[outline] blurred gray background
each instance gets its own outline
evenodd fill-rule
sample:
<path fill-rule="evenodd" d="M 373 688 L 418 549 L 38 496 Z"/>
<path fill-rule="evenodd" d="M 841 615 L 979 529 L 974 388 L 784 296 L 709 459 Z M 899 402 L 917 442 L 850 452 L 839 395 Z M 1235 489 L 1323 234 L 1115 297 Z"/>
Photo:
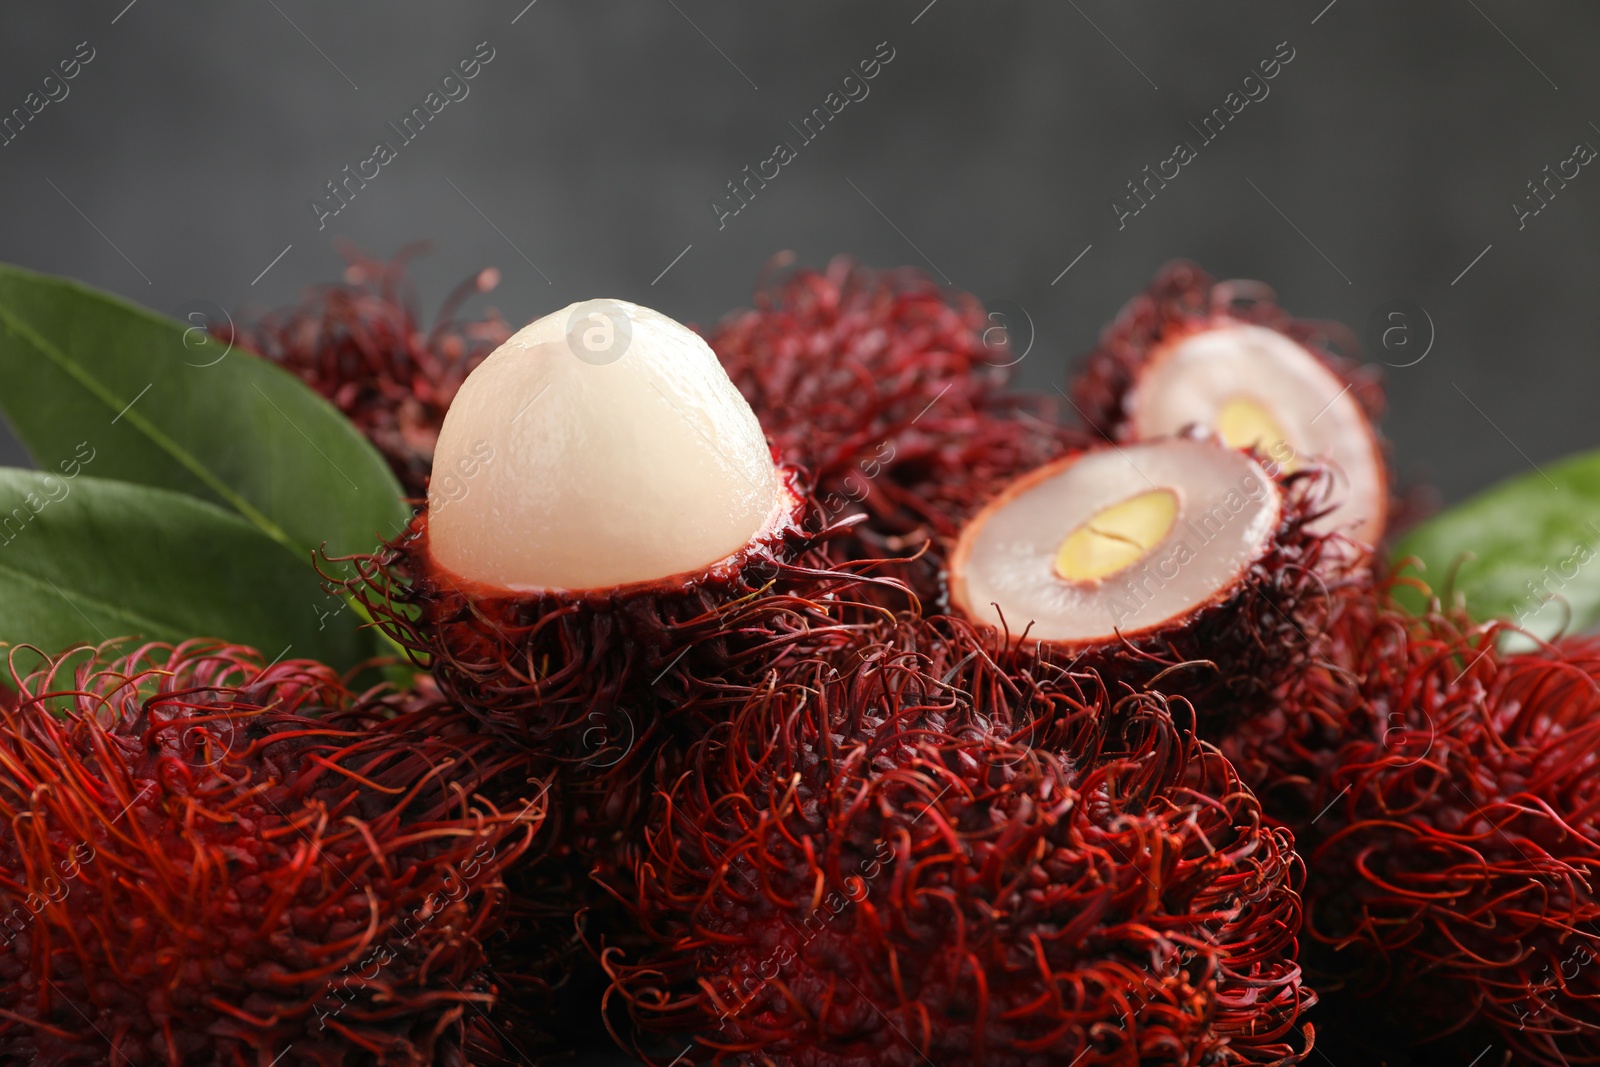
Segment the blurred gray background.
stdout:
<path fill-rule="evenodd" d="M 1390 371 L 1390 434 L 1403 478 L 1436 484 L 1449 500 L 1536 463 L 1600 443 L 1592 418 L 1600 308 L 1593 299 L 1600 176 L 1586 166 L 1537 214 L 1520 219 L 1512 205 L 1583 142 L 1600 147 L 1595 5 L 1474 0 L 1281 0 L 1271 3 L 986 3 L 956 0 L 748 5 L 727 0 L 504 0 L 450 4 L 244 0 L 220 4 L 112 1 L 9 8 L 0 37 L 0 114 L 19 107 L 85 41 L 95 57 L 0 152 L 0 258 L 116 291 L 165 312 L 202 299 L 228 309 L 278 306 L 341 271 L 336 235 L 385 258 L 416 238 L 434 242 L 415 270 L 429 316 L 455 283 L 488 264 L 505 274 L 490 300 L 516 325 L 585 296 L 627 297 L 701 325 L 746 302 L 762 264 L 784 248 L 815 265 L 844 250 L 878 266 L 917 264 L 984 298 L 1026 308 L 1036 333 L 1020 381 L 1041 390 L 1060 382 L 1106 321 L 1169 257 L 1191 256 L 1216 275 L 1266 279 L 1295 314 L 1339 319 L 1366 335 L 1369 317 L 1395 299 L 1422 305 L 1437 335 L 1423 362 Z M 391 129 L 483 41 L 495 58 L 408 144 Z M 399 152 L 322 230 L 308 202 L 383 139 Z M 792 129 L 885 40 L 894 57 L 811 143 Z M 1294 57 L 1209 145 L 1193 129 L 1285 42 Z M 708 203 L 785 141 L 798 153 L 745 209 L 719 223 Z M 1200 152 L 1138 215 L 1119 220 L 1109 205 L 1185 139 Z M 0 461 L 25 461 L 7 437 Z M 1381 356 L 1409 363 L 1421 345 Z"/>
<path fill-rule="evenodd" d="M 1591 407 L 1600 379 L 1600 305 L 1594 300 L 1600 169 L 1583 166 L 1536 215 L 1527 185 L 1600 140 L 1595 4 L 1493 0 L 984 3 L 956 0 L 751 5 L 727 0 L 382 2 L 99 0 L 94 3 L 8 6 L 0 35 L 0 116 L 22 107 L 75 52 L 94 57 L 0 149 L 0 259 L 81 279 L 168 313 L 202 300 L 227 309 L 281 305 L 341 271 L 336 236 L 385 258 L 417 238 L 434 242 L 414 270 L 429 318 L 452 285 L 489 264 L 504 272 L 490 301 L 517 325 L 580 298 L 614 295 L 702 325 L 745 303 L 762 265 L 785 248 L 815 266 L 845 250 L 876 266 L 918 265 L 985 299 L 1025 309 L 1035 333 L 1020 382 L 1044 391 L 1061 382 L 1115 311 L 1170 257 L 1190 256 L 1218 276 L 1266 279 L 1295 314 L 1342 320 L 1358 331 L 1395 301 L 1412 301 L 1410 348 L 1374 352 L 1396 365 L 1424 359 L 1389 371 L 1389 432 L 1403 479 L 1436 484 L 1447 500 L 1600 440 Z M 399 152 L 323 229 L 308 202 L 382 140 Z M 792 129 L 883 42 L 894 57 L 810 144 Z M 494 58 L 407 144 L 391 129 L 483 43 Z M 738 215 L 720 221 L 708 203 L 785 140 L 798 152 Z M 1110 205 L 1183 139 L 1200 151 L 1138 214 L 1120 219 Z M 1264 59 L 1294 55 L 1209 145 L 1194 130 Z M 0 430 L 0 462 L 27 462 Z"/>

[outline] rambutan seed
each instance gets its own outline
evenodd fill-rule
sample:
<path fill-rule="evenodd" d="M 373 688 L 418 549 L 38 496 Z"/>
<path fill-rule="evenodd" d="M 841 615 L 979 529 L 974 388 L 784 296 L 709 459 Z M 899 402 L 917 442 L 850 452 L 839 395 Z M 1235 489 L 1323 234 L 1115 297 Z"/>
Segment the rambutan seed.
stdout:
<path fill-rule="evenodd" d="M 1343 532 L 1356 541 L 1374 545 L 1383 533 L 1386 503 L 1386 471 L 1378 441 L 1357 400 L 1349 394 L 1349 386 L 1295 340 L 1272 329 L 1251 324 L 1223 323 L 1175 338 L 1151 355 L 1149 364 L 1123 401 L 1129 413 L 1129 432 L 1136 440 L 1160 437 L 1193 425 L 1212 428 L 1232 447 L 1259 450 L 1291 470 L 1314 458 L 1338 472 L 1337 502 L 1317 524 L 1319 529 Z"/>
<path fill-rule="evenodd" d="M 1178 624 L 1219 597 L 1236 595 L 1248 566 L 1265 553 L 1282 516 L 1281 492 L 1264 470 L 1246 455 L 1205 441 L 1174 440 L 1086 452 L 1032 472 L 1012 484 L 965 528 L 952 559 L 952 602 L 970 616 L 998 628 L 1008 622 L 1029 638 L 1067 645 L 1114 642 Z"/>

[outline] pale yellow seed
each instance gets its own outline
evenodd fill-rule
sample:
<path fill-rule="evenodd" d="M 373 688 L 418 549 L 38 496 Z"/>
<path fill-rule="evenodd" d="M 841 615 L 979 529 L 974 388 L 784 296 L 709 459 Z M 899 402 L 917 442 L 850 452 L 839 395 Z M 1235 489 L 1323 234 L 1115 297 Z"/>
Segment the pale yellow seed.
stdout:
<path fill-rule="evenodd" d="M 1274 459 L 1287 454 L 1281 465 L 1286 472 L 1296 469 L 1295 453 L 1292 446 L 1286 447 L 1286 437 L 1281 427 L 1264 406 L 1249 397 L 1235 396 L 1222 406 L 1217 415 L 1216 431 L 1229 446 L 1240 449 L 1253 448 Z"/>
<path fill-rule="evenodd" d="M 1163 541 L 1174 526 L 1178 507 L 1177 496 L 1170 489 L 1155 489 L 1134 496 L 1099 511 L 1067 535 L 1060 544 L 1055 557 L 1054 570 L 1057 576 L 1068 581 L 1095 583 L 1138 562 Z"/>

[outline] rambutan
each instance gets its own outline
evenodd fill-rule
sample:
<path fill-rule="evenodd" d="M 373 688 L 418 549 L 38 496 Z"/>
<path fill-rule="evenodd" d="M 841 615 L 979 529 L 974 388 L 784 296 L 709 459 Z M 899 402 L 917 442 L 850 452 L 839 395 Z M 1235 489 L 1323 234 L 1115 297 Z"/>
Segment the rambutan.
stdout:
<path fill-rule="evenodd" d="M 613 1027 L 641 1052 L 662 1051 L 660 1061 L 812 1065 L 1299 1063 L 1290 1039 L 1300 1012 L 1314 1001 L 1294 962 L 1299 870 L 1289 835 L 1264 827 L 1255 801 L 1220 755 L 1179 731 L 1161 697 L 1135 694 L 1107 707 L 1103 689 L 1041 685 L 995 666 L 978 641 L 924 626 L 917 644 L 897 639 L 864 650 L 852 668 L 819 663 L 813 675 L 763 689 L 695 745 L 684 773 L 664 790 L 648 829 L 631 905 L 658 948 L 641 959 L 608 950 Z"/>
<path fill-rule="evenodd" d="M 1421 584 L 1391 572 L 1380 576 L 1364 568 L 1355 568 L 1335 597 L 1309 655 L 1253 714 L 1228 718 L 1207 734 L 1232 761 L 1245 781 L 1262 799 L 1269 817 L 1292 830 L 1304 849 L 1326 825 L 1314 822 L 1329 800 L 1322 790 L 1339 748 L 1353 734 L 1372 731 L 1375 720 L 1389 715 L 1388 706 L 1410 672 L 1413 641 L 1426 641 L 1425 633 L 1460 636 L 1472 625 L 1461 615 L 1432 614 L 1421 631 L 1415 615 L 1398 607 L 1394 595 L 1397 586 Z"/>
<path fill-rule="evenodd" d="M 352 589 L 443 688 L 489 725 L 560 759 L 594 762 L 590 733 L 623 709 L 643 731 L 659 707 L 686 708 L 710 688 L 765 674 L 789 642 L 808 635 L 814 642 L 839 623 L 837 600 L 862 581 L 856 571 L 836 569 L 816 548 L 825 537 L 802 528 L 808 496 L 795 471 L 777 465 L 754 416 L 702 340 L 666 316 L 622 301 L 597 300 L 577 304 L 528 325 L 484 362 L 463 386 L 441 432 L 435 466 L 449 470 L 477 455 L 465 493 L 447 498 L 434 482 L 427 509 L 382 557 L 362 559 Z"/>
<path fill-rule="evenodd" d="M 1107 328 L 1071 387 L 1076 405 L 1093 429 L 1112 440 L 1129 441 L 1167 436 L 1194 425 L 1213 431 L 1234 447 L 1257 449 L 1290 469 L 1315 461 L 1338 479 L 1332 507 L 1319 521 L 1319 529 L 1337 531 L 1368 547 L 1382 540 L 1389 510 L 1387 465 L 1375 425 L 1385 403 L 1376 370 L 1335 354 L 1336 350 L 1359 351 L 1352 334 L 1339 324 L 1294 320 L 1276 305 L 1273 292 L 1260 282 L 1234 281 L 1216 283 L 1191 263 L 1177 262 L 1164 267 L 1145 292 L 1134 298 Z"/>
<path fill-rule="evenodd" d="M 949 561 L 951 607 L 1002 642 L 1043 648 L 1137 688 L 1160 677 L 1164 692 L 1186 696 L 1210 713 L 1237 715 L 1257 706 L 1304 662 L 1350 577 L 1347 553 L 1328 550 L 1339 538 L 1313 529 L 1325 506 L 1326 480 L 1310 468 L 1277 479 L 1251 456 L 1208 438 L 1181 437 L 1087 450 L 1032 471 L 1006 486 L 963 530 Z"/>
<path fill-rule="evenodd" d="M 1010 348 L 1009 326 L 990 319 L 976 297 L 939 285 L 921 270 L 872 271 L 841 255 L 820 272 L 802 268 L 756 290 L 754 308 L 729 314 L 707 338 L 785 461 L 813 475 L 821 519 L 863 513 L 867 519 L 833 547 L 846 558 L 910 557 L 932 539 L 947 539 L 996 486 L 1083 443 L 1078 436 L 1058 426 L 1053 403 L 1008 390 L 1010 367 L 1026 355 Z M 937 597 L 937 554 L 924 565 L 903 568 L 918 594 L 931 601 Z"/>
<path fill-rule="evenodd" d="M 430 329 L 421 324 L 417 297 L 405 275 L 406 265 L 425 245 L 415 244 L 402 249 L 390 263 L 374 260 L 347 244 L 342 250 L 348 262 L 342 283 L 316 287 L 300 305 L 276 310 L 242 324 L 219 324 L 216 331 L 223 340 L 235 342 L 285 367 L 335 404 L 380 449 L 409 495 L 420 498 L 426 493 L 435 445 L 446 412 L 465 377 L 512 333 L 505 321 L 492 309 L 479 319 L 462 321 L 455 316 L 467 298 L 496 288 L 500 272 L 488 267 L 457 287 L 447 298 Z M 456 472 L 440 472 L 452 493 L 461 479 Z"/>
<path fill-rule="evenodd" d="M 59 659 L 17 682 L 20 701 L 0 714 L 0 815 L 12 832 L 0 839 L 0 1060 L 44 1065 L 111 1061 L 139 1064 L 462 1064 L 496 997 L 481 945 L 502 919 L 503 872 L 526 852 L 538 833 L 548 801 L 540 782 L 527 780 L 527 758 L 470 731 L 471 720 L 446 704 L 425 701 L 403 714 L 375 694 L 358 700 L 325 668 L 305 662 L 262 663 L 258 654 L 231 646 L 195 642 Z M 518 797 L 514 806 L 496 807 L 490 795 Z"/>
<path fill-rule="evenodd" d="M 1382 991 L 1415 1040 L 1432 1040 L 1471 1027 L 1489 1027 L 1524 1063 L 1555 1064 L 1600 1063 L 1600 898 L 1600 643 L 1572 639 L 1528 653 L 1504 654 L 1497 646 L 1507 628 L 1501 622 L 1473 627 L 1439 615 L 1412 621 L 1379 612 L 1370 647 L 1349 673 L 1336 743 L 1312 753 L 1312 771 L 1300 779 L 1309 792 L 1308 931 L 1335 952 L 1330 963 L 1366 992 Z"/>

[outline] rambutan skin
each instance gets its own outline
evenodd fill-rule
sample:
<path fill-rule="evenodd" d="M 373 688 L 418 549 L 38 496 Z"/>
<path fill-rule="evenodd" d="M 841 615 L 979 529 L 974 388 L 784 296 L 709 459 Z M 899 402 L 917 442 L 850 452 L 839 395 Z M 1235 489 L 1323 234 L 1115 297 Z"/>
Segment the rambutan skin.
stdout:
<path fill-rule="evenodd" d="M 1600 1062 L 1600 898 L 1600 645 L 1591 639 L 1563 641 L 1531 653 L 1505 654 L 1498 649 L 1505 624 L 1473 625 L 1439 615 L 1410 620 L 1377 611 L 1369 645 L 1334 721 L 1338 732 L 1299 746 L 1311 755 L 1311 770 L 1299 779 L 1308 797 L 1308 933 L 1335 951 L 1331 964 L 1395 1001 L 1417 1039 L 1439 1037 L 1467 1027 L 1488 1026 L 1523 1062 L 1556 1065 Z"/>
<path fill-rule="evenodd" d="M 868 520 L 834 546 L 847 559 L 900 558 L 916 553 L 931 538 L 953 538 L 961 522 L 1001 484 L 1084 443 L 1080 436 L 1058 425 L 1053 403 L 1007 390 L 1011 364 L 1021 358 L 998 340 L 1005 334 L 973 296 L 940 286 L 921 270 L 872 271 L 841 255 L 821 271 L 802 268 L 757 289 L 752 309 L 730 313 L 706 338 L 758 417 L 783 461 L 811 471 L 822 520 L 863 513 Z M 937 555 L 920 566 L 903 568 L 917 594 L 930 601 L 938 598 Z"/>
<path fill-rule="evenodd" d="M 988 661 L 979 644 L 946 631 L 946 647 L 921 630 L 921 652 L 896 639 L 870 651 L 854 669 L 819 666 L 814 677 L 762 691 L 692 749 L 685 774 L 664 789 L 648 832 L 632 905 L 658 949 L 640 960 L 608 952 L 613 1006 L 642 1031 L 692 1062 L 814 1065 L 1299 1063 L 1289 1039 L 1300 1010 L 1314 1002 L 1295 965 L 1299 866 L 1288 834 L 1264 828 L 1257 805 L 1221 756 L 1180 734 L 1160 697 L 1138 695 L 1109 707 L 1098 684 L 1053 689 Z"/>
<path fill-rule="evenodd" d="M 1371 423 L 1380 420 L 1386 404 L 1380 377 L 1375 367 L 1357 365 L 1353 357 L 1359 350 L 1359 341 L 1340 323 L 1295 319 L 1278 306 L 1269 288 L 1254 282 L 1217 282 L 1195 264 L 1180 260 L 1164 265 L 1145 291 L 1132 298 L 1107 327 L 1070 386 L 1073 402 L 1092 430 L 1110 440 L 1123 440 L 1128 415 L 1123 402 L 1157 347 L 1196 331 L 1234 323 L 1262 326 L 1281 332 L 1303 346 L 1341 380 L 1347 382 Z"/>
<path fill-rule="evenodd" d="M 492 267 L 478 273 L 451 292 L 431 329 L 421 325 L 415 295 L 405 276 L 406 263 L 425 245 L 406 246 L 389 264 L 373 259 L 347 245 L 342 249 L 349 263 L 343 282 L 318 287 L 301 303 L 237 324 L 220 324 L 215 331 L 223 341 L 236 343 L 288 369 L 336 405 L 382 452 L 410 497 L 426 495 L 435 445 L 444 415 L 465 377 L 513 333 L 508 324 L 493 310 L 478 320 L 458 321 L 454 314 L 467 297 L 494 289 L 500 276 Z"/>
<path fill-rule="evenodd" d="M 501 922 L 504 871 L 535 843 L 548 801 L 540 782 L 526 780 L 526 758 L 469 731 L 470 719 L 442 702 L 353 697 L 325 667 L 293 660 L 265 666 L 253 651 L 193 641 L 180 647 L 146 645 L 116 659 L 108 648 L 71 668 L 60 661 L 18 681 L 19 705 L 0 713 L 0 813 L 11 831 L 0 842 L 0 1061 L 40 1064 L 111 1062 L 142 1064 L 463 1064 L 469 1020 L 485 1017 L 497 995 L 484 973 L 483 941 Z M 504 809 L 485 799 L 493 793 L 523 798 Z"/>
<path fill-rule="evenodd" d="M 786 644 L 847 639 L 845 604 L 853 591 L 870 582 L 905 600 L 904 588 L 892 580 L 863 578 L 856 569 L 837 567 L 818 545 L 839 533 L 836 527 L 815 535 L 803 527 L 808 501 L 793 472 L 787 472 L 790 512 L 736 553 L 699 572 L 601 590 L 514 592 L 464 580 L 438 565 L 429 551 L 426 511 L 382 555 L 352 558 L 358 576 L 345 582 L 376 619 L 441 686 L 489 728 L 569 762 L 592 762 L 596 754 L 591 738 L 597 726 L 615 722 L 617 707 L 643 712 L 627 728 L 644 730 L 658 706 L 685 710 L 710 693 L 759 677 L 781 661 Z"/>

